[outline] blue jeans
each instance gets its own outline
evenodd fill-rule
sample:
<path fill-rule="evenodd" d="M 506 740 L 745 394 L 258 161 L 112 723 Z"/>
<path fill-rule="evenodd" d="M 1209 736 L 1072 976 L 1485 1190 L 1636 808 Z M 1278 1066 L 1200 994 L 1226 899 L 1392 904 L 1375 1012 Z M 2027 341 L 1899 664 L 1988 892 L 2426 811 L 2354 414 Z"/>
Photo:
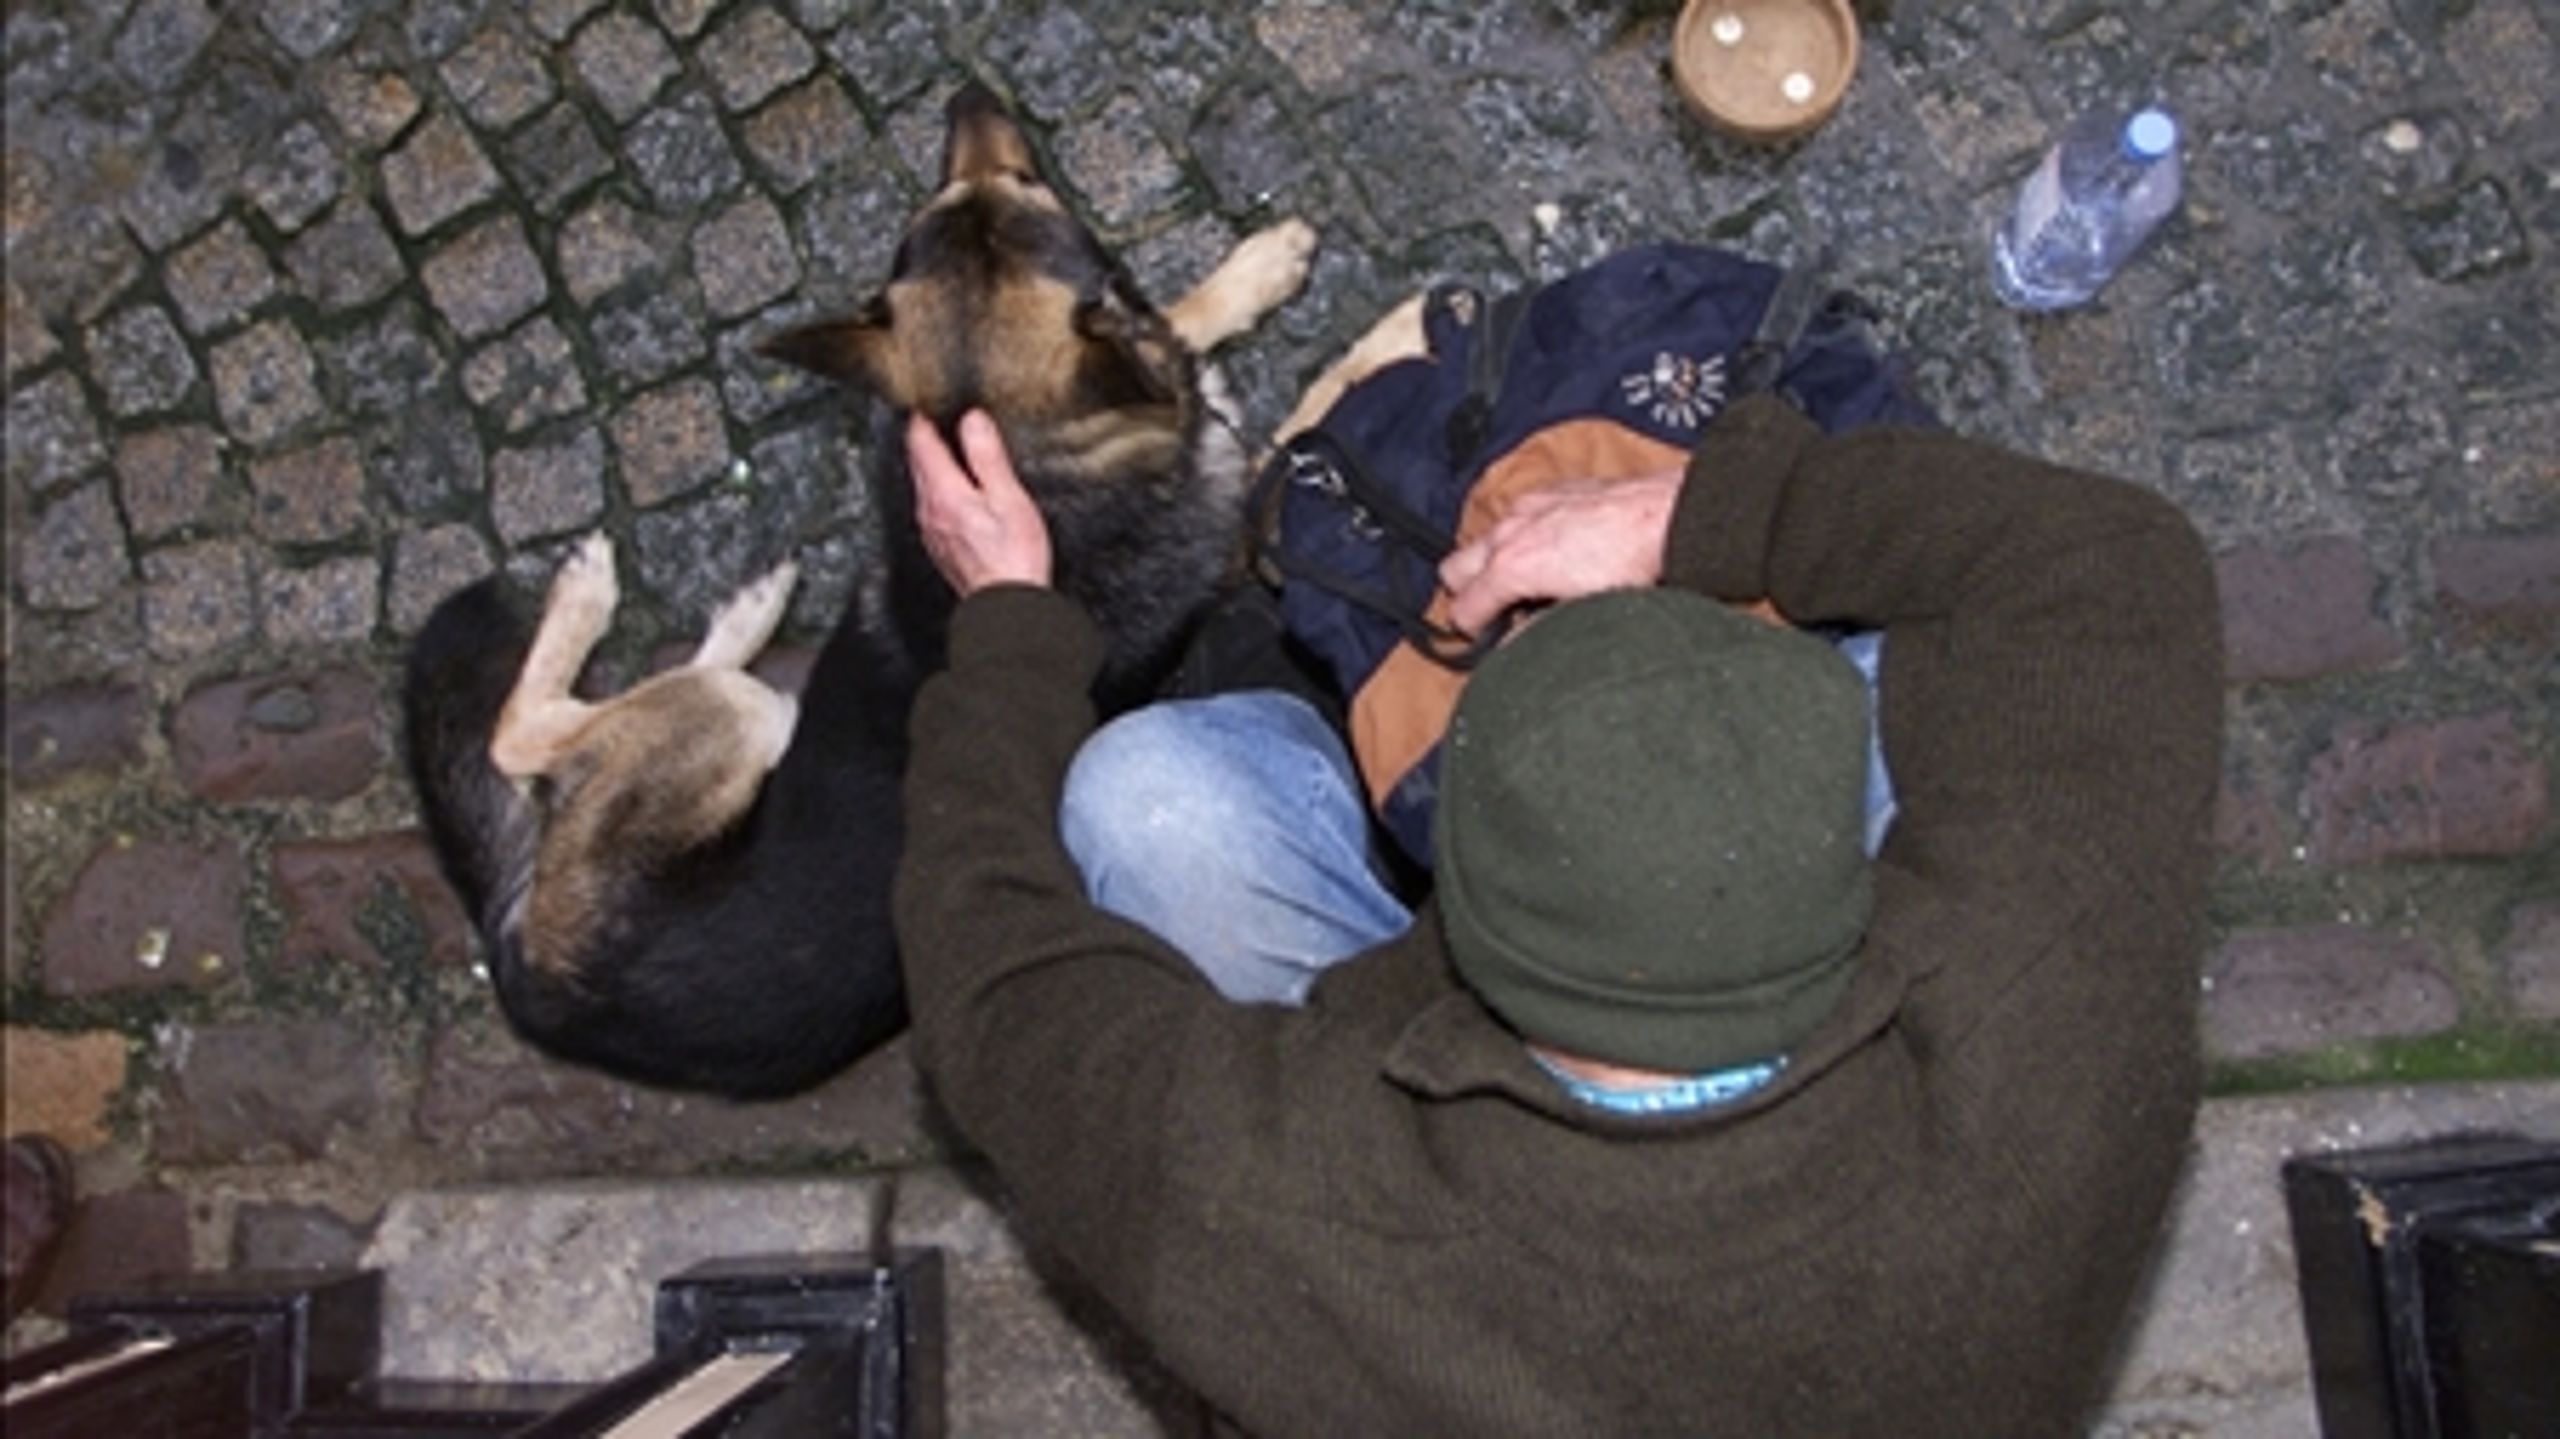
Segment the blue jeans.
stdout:
<path fill-rule="evenodd" d="M 1412 916 L 1371 867 L 1366 798 L 1341 738 L 1309 704 L 1280 691 L 1247 691 L 1149 706 L 1117 718 L 1088 739 L 1071 764 L 1061 803 L 1061 836 L 1097 906 L 1142 925 L 1188 956 L 1222 995 L 1240 1002 L 1299 1004 L 1323 968 L 1404 932 Z M 1876 852 L 1895 806 L 1879 746 L 1870 739 L 1867 848 Z M 1842 642 L 1842 651 L 1874 685 L 1881 636 L 1861 633 Z"/>
<path fill-rule="evenodd" d="M 1192 959 L 1221 994 L 1236 1001 L 1299 1004 L 1323 968 L 1404 931 L 1412 916 L 1370 867 L 1365 801 L 1345 747 L 1327 722 L 1305 701 L 1279 691 L 1246 691 L 1158 704 L 1125 714 L 1093 734 L 1073 759 L 1061 799 L 1061 835 L 1095 905 L 1143 925 Z"/>

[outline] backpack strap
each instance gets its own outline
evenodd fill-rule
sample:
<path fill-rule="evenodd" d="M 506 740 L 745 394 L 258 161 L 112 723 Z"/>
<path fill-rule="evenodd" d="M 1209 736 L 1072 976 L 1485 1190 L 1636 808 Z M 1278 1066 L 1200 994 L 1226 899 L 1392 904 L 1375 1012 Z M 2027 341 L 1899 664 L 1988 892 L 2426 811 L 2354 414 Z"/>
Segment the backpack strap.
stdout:
<path fill-rule="evenodd" d="M 1257 482 L 1257 508 L 1276 496 L 1280 484 L 1301 484 L 1329 494 L 1343 505 L 1351 523 L 1372 534 L 1410 576 L 1418 562 L 1420 600 L 1367 584 L 1289 554 L 1279 545 L 1263 545 L 1263 555 L 1285 580 L 1305 582 L 1345 602 L 1389 620 L 1417 651 L 1450 669 L 1470 669 L 1498 645 L 1508 626 L 1507 618 L 1476 637 L 1430 620 L 1425 613 L 1439 564 L 1454 548 L 1453 539 L 1401 502 L 1338 437 L 1318 426 L 1291 438 L 1270 460 Z"/>
<path fill-rule="evenodd" d="M 1773 290 L 1753 336 L 1738 350 L 1731 372 L 1735 399 L 1775 389 L 1788 357 L 1821 306 L 1826 281 L 1834 262 L 1834 247 L 1826 242 L 1809 261 L 1786 269 Z"/>

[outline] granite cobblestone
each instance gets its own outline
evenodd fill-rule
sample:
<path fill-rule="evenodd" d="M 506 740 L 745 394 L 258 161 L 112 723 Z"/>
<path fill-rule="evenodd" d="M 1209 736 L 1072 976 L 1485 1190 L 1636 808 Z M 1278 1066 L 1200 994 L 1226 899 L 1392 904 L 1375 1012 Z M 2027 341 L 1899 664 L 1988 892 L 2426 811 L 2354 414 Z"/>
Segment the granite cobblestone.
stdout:
<path fill-rule="evenodd" d="M 286 251 L 283 258 L 301 291 L 325 311 L 345 311 L 368 305 L 393 292 L 406 278 L 406 269 L 392 236 L 368 204 L 353 198 L 341 201 L 316 224 L 304 231 Z"/>
<path fill-rule="evenodd" d="M 1535 0 L 1383 8 L 1284 0 L 1243 9 L 1010 0 L 251 0 L 26 0 L 7 21 L 6 364 L 11 1032 L 116 1033 L 146 1051 L 89 1139 L 144 1252 L 350 1254 L 385 1200 L 375 1170 L 426 1182 L 862 1162 L 829 1146 L 942 1160 L 899 1050 L 800 1107 L 693 1108 L 534 1058 L 496 1022 L 465 923 L 433 874 L 397 764 L 396 655 L 440 597 L 484 575 L 544 576 L 570 537 L 601 528 L 623 551 L 633 645 L 679 643 L 740 580 L 790 550 L 805 566 L 790 624 L 804 640 L 876 576 L 859 446 L 836 389 L 752 353 L 778 326 L 845 310 L 875 289 L 940 164 L 943 99 L 977 75 L 1020 105 L 1070 198 L 1160 301 L 1177 295 L 1239 236 L 1290 213 L 1323 233 L 1308 289 L 1225 361 L 1257 427 L 1385 306 L 1425 282 L 1554 276 L 1623 243 L 1678 236 L 1799 262 L 1827 245 L 1921 393 L 1956 426 L 2153 485 L 2196 518 L 2220 577 L 2231 684 L 2204 1037 L 2217 1065 L 2321 1076 L 2379 1073 L 2452 1037 L 2560 1031 L 2552 665 L 2560 624 L 2560 152 L 2550 138 L 2560 18 L 2529 0 L 2228 6 L 2197 0 L 1866 6 L 1866 58 L 1841 115 L 1795 145 L 1755 148 L 1703 130 L 1666 85 L 1667 9 Z M 2157 91 L 2188 121 L 2189 205 L 2094 307 L 2046 319 L 2001 311 L 1982 278 L 1988 228 L 2059 122 L 2092 104 Z"/>
<path fill-rule="evenodd" d="M 191 331 L 203 336 L 224 330 L 241 321 L 277 292 L 274 268 L 238 220 L 227 220 L 170 258 L 164 269 L 164 281 Z"/>
<path fill-rule="evenodd" d="M 118 499 L 133 538 L 145 541 L 165 539 L 209 519 L 223 480 L 222 441 L 213 429 L 196 423 L 129 434 L 119 441 L 115 456 Z"/>

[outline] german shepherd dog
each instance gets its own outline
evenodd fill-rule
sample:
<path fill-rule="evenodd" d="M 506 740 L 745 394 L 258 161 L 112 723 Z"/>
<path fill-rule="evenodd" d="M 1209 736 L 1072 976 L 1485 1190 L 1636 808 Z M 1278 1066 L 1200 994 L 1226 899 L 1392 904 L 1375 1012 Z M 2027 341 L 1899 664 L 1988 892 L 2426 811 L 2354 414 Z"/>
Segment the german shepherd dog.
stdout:
<path fill-rule="evenodd" d="M 1203 357 L 1293 294 L 1305 277 L 1314 231 L 1291 220 L 1246 239 L 1197 290 L 1160 312 L 1045 182 L 1030 142 L 987 89 L 972 82 L 950 102 L 942 185 L 908 225 L 885 287 L 855 313 L 774 336 L 765 353 L 855 387 L 872 405 L 873 491 L 887 558 L 880 614 L 850 602 L 794 700 L 744 672 L 779 624 L 795 574 L 784 564 L 723 607 L 689 661 L 602 702 L 572 690 L 618 599 L 611 546 L 600 534 L 580 544 L 555 576 L 537 625 L 501 579 L 485 580 L 443 601 L 413 644 L 404 691 L 409 761 L 433 843 L 479 929 L 501 1007 L 518 1033 L 550 1053 L 647 1083 L 746 1097 L 787 1094 L 821 1081 L 901 1029 L 906 1019 L 888 915 L 910 700 L 941 660 L 953 599 L 923 551 L 900 434 L 906 412 L 922 412 L 946 431 L 971 407 L 988 410 L 1052 531 L 1057 584 L 1091 611 L 1110 642 L 1096 697 L 1108 712 L 1144 700 L 1164 681 L 1239 551 L 1250 459 L 1226 385 Z"/>

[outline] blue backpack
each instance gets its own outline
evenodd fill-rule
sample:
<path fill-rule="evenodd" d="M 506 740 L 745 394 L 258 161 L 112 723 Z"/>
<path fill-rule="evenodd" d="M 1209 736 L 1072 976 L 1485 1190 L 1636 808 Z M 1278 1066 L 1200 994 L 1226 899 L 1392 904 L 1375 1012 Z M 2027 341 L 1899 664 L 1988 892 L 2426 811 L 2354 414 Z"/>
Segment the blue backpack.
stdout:
<path fill-rule="evenodd" d="M 1471 641 L 1442 622 L 1436 569 L 1450 551 L 1490 524 L 1520 495 L 1551 481 L 1653 473 L 1685 463 L 1708 422 L 1735 399 L 1764 389 L 1780 392 L 1828 433 L 1874 424 L 1934 425 L 1937 421 L 1867 338 L 1864 311 L 1851 297 L 1822 291 L 1819 264 L 1790 271 L 1715 249 L 1665 243 L 1622 251 L 1555 283 L 1490 299 L 1462 285 L 1435 288 L 1423 308 L 1429 357 L 1395 362 L 1351 387 L 1317 424 L 1276 451 L 1258 480 L 1272 525 L 1259 551 L 1281 578 L 1280 608 L 1287 632 L 1321 662 L 1348 700 L 1346 730 L 1373 807 L 1400 850 L 1428 868 L 1440 738 L 1469 668 L 1499 636 Z"/>

